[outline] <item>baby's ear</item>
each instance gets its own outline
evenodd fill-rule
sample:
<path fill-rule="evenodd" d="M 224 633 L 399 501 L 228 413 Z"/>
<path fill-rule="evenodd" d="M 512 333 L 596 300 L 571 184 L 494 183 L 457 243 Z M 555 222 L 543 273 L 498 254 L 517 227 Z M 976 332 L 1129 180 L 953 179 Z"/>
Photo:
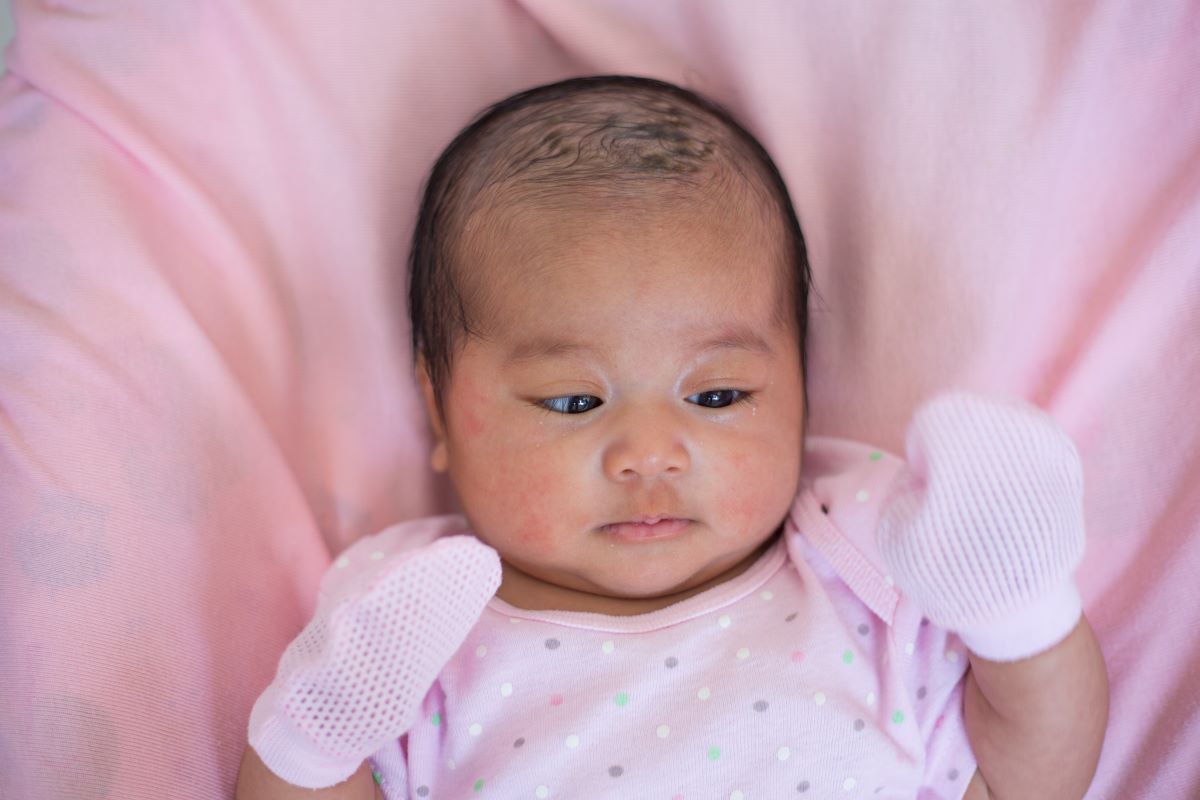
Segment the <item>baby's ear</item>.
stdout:
<path fill-rule="evenodd" d="M 449 458 L 446 440 L 444 420 L 437 399 L 437 395 L 430 377 L 425 357 L 421 355 L 417 359 L 416 372 L 427 414 L 430 421 L 434 440 L 430 455 L 430 466 L 436 472 L 441 473 L 447 471 Z"/>

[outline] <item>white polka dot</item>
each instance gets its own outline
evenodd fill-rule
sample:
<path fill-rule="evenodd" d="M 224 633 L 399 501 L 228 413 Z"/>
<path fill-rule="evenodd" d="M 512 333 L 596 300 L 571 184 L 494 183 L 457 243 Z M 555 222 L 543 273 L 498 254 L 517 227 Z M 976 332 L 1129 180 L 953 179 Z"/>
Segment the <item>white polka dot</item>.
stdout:
<path fill-rule="evenodd" d="M 726 628 L 730 627 L 731 623 L 731 618 L 727 615 L 721 615 L 718 620 L 718 625 L 722 628 Z"/>
<path fill-rule="evenodd" d="M 447 760 L 447 765 L 448 769 L 452 770 L 456 770 L 457 764 L 455 760 L 451 758 Z"/>
<path fill-rule="evenodd" d="M 602 651 L 607 654 L 611 654 L 615 648 L 615 643 L 611 640 L 606 640 L 601 647 Z"/>
<path fill-rule="evenodd" d="M 744 800 L 744 793 L 739 790 L 733 790 L 729 796 L 729 800 Z"/>
<path fill-rule="evenodd" d="M 380 551 L 375 551 L 370 554 L 369 558 L 373 561 L 378 561 L 384 559 L 384 553 Z"/>
<path fill-rule="evenodd" d="M 748 648 L 743 647 L 737 651 L 736 656 L 739 660 L 745 660 L 750 656 L 750 652 Z"/>
<path fill-rule="evenodd" d="M 906 644 L 904 649 L 906 654 L 910 656 L 914 654 L 915 648 L 914 643 L 910 642 Z"/>
<path fill-rule="evenodd" d="M 549 797 L 549 788 L 543 785 L 541 785 L 536 788 L 535 792 L 535 796 L 540 799 L 543 799 Z"/>
<path fill-rule="evenodd" d="M 571 734 L 565 738 L 565 745 L 567 748 L 574 749 L 578 747 L 580 742 L 579 736 L 575 734 Z"/>
<path fill-rule="evenodd" d="M 339 557 L 335 563 L 335 566 L 339 569 L 344 569 L 349 566 L 350 562 L 348 556 L 343 555 Z"/>
<path fill-rule="evenodd" d="M 482 727 L 479 723 L 475 723 L 470 726 L 468 730 L 471 736 L 479 736 L 482 732 Z"/>
<path fill-rule="evenodd" d="M 856 501 L 863 503 L 867 501 L 870 497 L 869 493 L 864 489 L 860 489 L 855 496 Z"/>
<path fill-rule="evenodd" d="M 772 591 L 767 590 L 760 593 L 760 597 L 765 601 L 769 601 L 773 599 L 774 595 Z"/>
<path fill-rule="evenodd" d="M 662 724 L 657 727 L 656 732 L 658 738 L 664 739 L 668 737 L 670 733 L 670 729 L 668 725 Z"/>
<path fill-rule="evenodd" d="M 955 650 L 948 650 L 945 655 L 946 660 L 952 663 L 956 663 L 960 659 L 959 653 Z"/>
<path fill-rule="evenodd" d="M 501 696 L 508 697 L 512 695 L 513 691 L 513 687 L 511 683 L 505 681 L 500 687 L 500 692 Z"/>
<path fill-rule="evenodd" d="M 846 779 L 843 783 L 843 789 L 848 792 L 853 790 L 856 787 L 857 783 L 854 778 L 851 777 Z"/>
<path fill-rule="evenodd" d="M 815 704 L 819 706 L 823 705 L 826 701 L 826 697 L 823 692 L 817 691 L 813 696 L 813 700 Z"/>
<path fill-rule="evenodd" d="M 876 696 L 874 692 L 869 692 L 866 697 L 866 703 L 870 706 L 874 706 L 876 701 Z"/>
<path fill-rule="evenodd" d="M 703 687 L 698 691 L 697 695 L 700 700 L 706 700 L 710 698 L 711 694 L 711 690 L 707 687 Z"/>
<path fill-rule="evenodd" d="M 779 761 L 786 761 L 790 758 L 791 752 L 789 747 L 785 746 L 780 746 L 777 751 L 776 756 Z"/>
<path fill-rule="evenodd" d="M 896 584 L 894 578 L 890 575 L 885 575 L 885 583 L 888 587 L 892 587 Z"/>
<path fill-rule="evenodd" d="M 482 658 L 487 655 L 488 650 L 485 645 L 481 645 L 476 648 L 475 654 L 478 658 Z"/>
<path fill-rule="evenodd" d="M 518 618 L 511 618 L 510 616 L 509 621 L 510 623 L 515 625 L 516 624 L 520 624 L 521 620 Z"/>

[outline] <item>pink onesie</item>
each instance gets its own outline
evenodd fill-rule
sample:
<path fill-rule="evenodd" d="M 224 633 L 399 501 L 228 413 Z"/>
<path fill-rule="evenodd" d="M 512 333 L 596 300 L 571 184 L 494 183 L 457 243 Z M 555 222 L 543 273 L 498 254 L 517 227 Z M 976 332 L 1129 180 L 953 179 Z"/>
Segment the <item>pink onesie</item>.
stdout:
<path fill-rule="evenodd" d="M 408 734 L 371 756 L 372 767 L 387 798 L 643 798 L 661 800 L 757 800 L 783 798 L 961 798 L 976 766 L 963 726 L 961 707 L 967 652 L 956 637 L 928 623 L 886 575 L 874 544 L 879 502 L 901 462 L 891 455 L 848 441 L 814 437 L 806 444 L 803 484 L 777 543 L 741 576 L 655 613 L 623 618 L 578 612 L 524 611 L 495 598 L 425 697 L 418 721 Z M 451 516 L 405 523 L 406 535 L 424 540 L 467 531 L 463 517 Z M 338 566 L 365 566 L 376 537 L 367 537 L 344 554 Z"/>

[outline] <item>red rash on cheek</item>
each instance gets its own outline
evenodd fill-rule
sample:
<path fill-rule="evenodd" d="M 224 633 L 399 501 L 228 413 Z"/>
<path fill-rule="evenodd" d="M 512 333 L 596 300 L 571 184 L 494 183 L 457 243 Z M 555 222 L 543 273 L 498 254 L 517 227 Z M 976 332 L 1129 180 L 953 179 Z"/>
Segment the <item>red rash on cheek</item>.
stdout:
<path fill-rule="evenodd" d="M 469 403 L 464 406 L 461 411 L 463 430 L 464 435 L 469 438 L 476 438 L 484 432 L 485 424 L 483 417 L 476 409 L 482 407 L 486 399 L 481 397 L 477 402 Z"/>
<path fill-rule="evenodd" d="M 515 467 L 509 478 L 511 495 L 514 499 L 513 518 L 518 524 L 517 537 L 522 546 L 544 552 L 553 550 L 556 518 L 562 514 L 556 505 L 562 502 L 565 490 L 557 470 L 546 466 L 527 464 Z"/>
<path fill-rule="evenodd" d="M 726 458 L 728 466 L 720 480 L 720 484 L 723 488 L 719 494 L 721 506 L 736 529 L 749 532 L 746 528 L 765 512 L 764 505 L 769 494 L 766 490 L 770 478 L 768 473 L 763 469 L 755 470 L 750 467 L 750 457 L 744 453 L 733 453 Z"/>

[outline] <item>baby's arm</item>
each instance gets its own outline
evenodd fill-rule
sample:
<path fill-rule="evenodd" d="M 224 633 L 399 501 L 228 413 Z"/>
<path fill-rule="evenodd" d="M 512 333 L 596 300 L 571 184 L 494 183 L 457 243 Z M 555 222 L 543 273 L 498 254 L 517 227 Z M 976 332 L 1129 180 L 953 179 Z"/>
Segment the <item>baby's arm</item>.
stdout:
<path fill-rule="evenodd" d="M 881 511 L 879 547 L 896 582 L 931 622 L 957 634 L 971 653 L 964 691 L 964 721 L 979 768 L 966 794 L 972 800 L 1019 800 L 1082 798 L 1094 773 L 1107 720 L 1108 691 L 1105 667 L 1094 634 L 1082 614 L 1080 597 L 1072 578 L 1085 544 L 1081 464 L 1072 443 L 1047 414 L 1027 404 L 952 393 L 934 400 L 919 409 L 908 432 L 906 465 L 898 474 Z"/>
<path fill-rule="evenodd" d="M 375 783 L 368 763 L 364 762 L 354 774 L 342 783 L 322 789 L 309 789 L 296 786 L 281 779 L 264 764 L 252 747 L 246 746 L 239 772 L 235 800 L 385 800 L 383 793 Z"/>
<path fill-rule="evenodd" d="M 1016 662 L 993 662 L 971 652 L 964 696 L 965 724 L 979 767 L 965 796 L 966 800 L 982 800 L 1012 798 L 1082 798 L 1096 769 L 1109 713 L 1107 671 L 1096 639 L 1086 618 L 1082 618 L 1066 639 L 1040 654 Z"/>

